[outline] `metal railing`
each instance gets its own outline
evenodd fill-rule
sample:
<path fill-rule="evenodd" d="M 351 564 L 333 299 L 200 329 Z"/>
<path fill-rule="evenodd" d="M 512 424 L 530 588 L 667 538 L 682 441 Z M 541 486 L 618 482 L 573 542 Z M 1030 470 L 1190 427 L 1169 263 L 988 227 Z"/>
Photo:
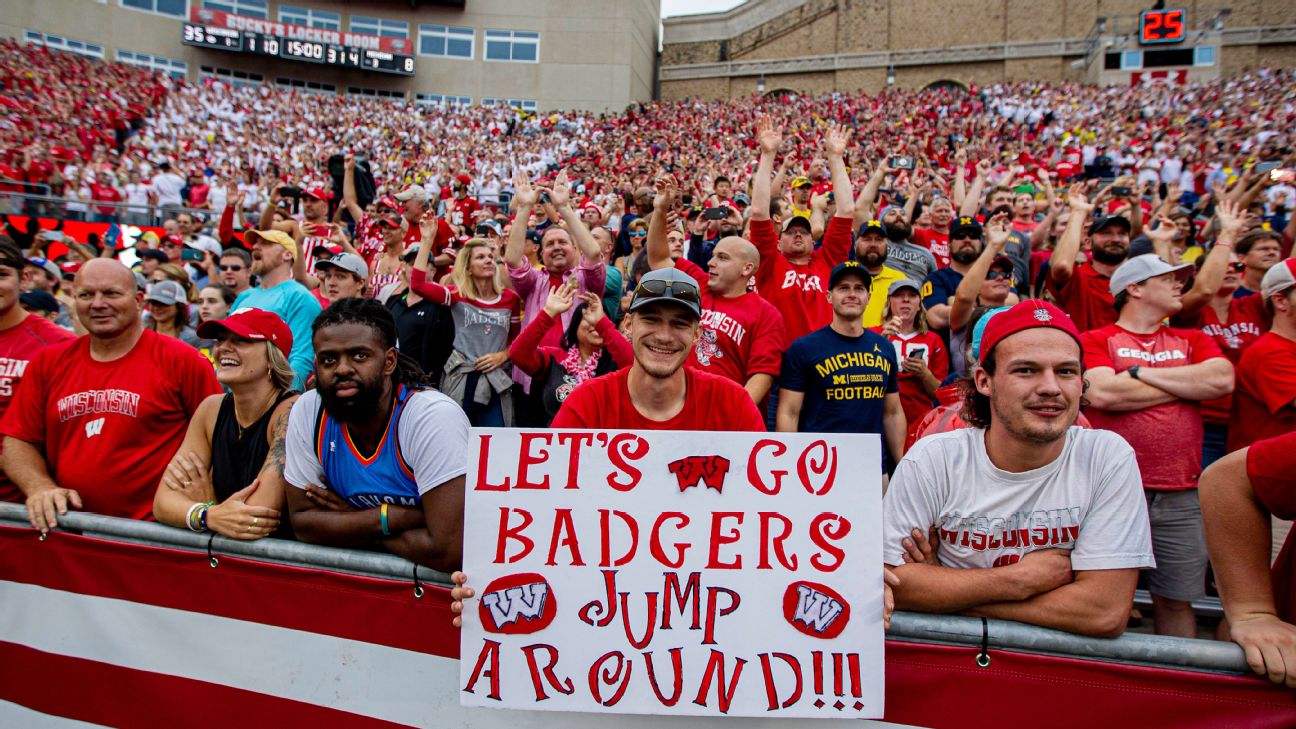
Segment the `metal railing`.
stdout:
<path fill-rule="evenodd" d="M 73 199 L 53 195 L 0 190 L 0 211 L 8 214 L 82 221 L 87 222 L 114 222 L 124 225 L 159 227 L 167 220 L 181 213 L 204 216 L 214 230 L 222 209 L 195 209 L 178 206 L 141 205 L 119 202 Z M 114 220 L 100 219 L 97 208 L 112 208 Z M 245 218 L 259 213 L 244 212 Z M 77 211 L 77 207 L 86 209 Z"/>
<path fill-rule="evenodd" d="M 413 589 L 415 575 L 420 582 L 449 586 L 448 575 L 424 568 L 390 554 L 330 548 L 283 540 L 265 539 L 249 542 L 208 535 L 154 523 L 108 517 L 89 513 L 71 512 L 59 519 L 64 527 L 87 536 L 190 551 L 204 557 L 210 544 L 212 554 L 410 582 Z M 989 648 L 1101 661 L 1228 674 L 1249 674 L 1242 648 L 1233 643 L 1128 633 L 1116 639 L 1095 638 L 1003 620 L 988 620 Z M 887 637 L 907 641 L 975 647 L 982 645 L 982 621 L 972 617 L 896 612 Z M 24 527 L 28 525 L 25 506 L 0 502 L 0 526 Z"/>

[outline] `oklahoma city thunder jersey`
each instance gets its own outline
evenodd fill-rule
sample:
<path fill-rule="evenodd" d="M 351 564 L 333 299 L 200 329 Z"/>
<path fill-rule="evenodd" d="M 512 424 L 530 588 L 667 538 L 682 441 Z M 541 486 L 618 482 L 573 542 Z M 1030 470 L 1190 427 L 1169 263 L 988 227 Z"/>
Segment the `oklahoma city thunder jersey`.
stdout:
<path fill-rule="evenodd" d="M 352 441 L 345 425 L 328 416 L 322 409 L 316 432 L 316 451 L 329 487 L 355 507 L 362 509 L 378 507 L 384 503 L 416 507 L 419 502 L 417 483 L 408 465 L 401 456 L 398 436 L 400 416 L 409 397 L 418 391 L 402 386 L 398 389 L 385 432 L 375 452 L 369 457 L 364 456 Z"/>

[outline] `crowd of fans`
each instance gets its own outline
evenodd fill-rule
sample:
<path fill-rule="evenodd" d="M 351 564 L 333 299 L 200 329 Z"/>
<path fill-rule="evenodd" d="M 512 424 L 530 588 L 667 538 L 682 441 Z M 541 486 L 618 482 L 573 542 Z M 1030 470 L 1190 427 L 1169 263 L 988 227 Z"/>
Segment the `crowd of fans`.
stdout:
<path fill-rule="evenodd" d="M 1267 68 L 1203 84 L 1132 89 L 1021 82 L 974 89 L 641 104 L 615 114 L 427 107 L 208 81 L 195 85 L 4 44 L 2 141 L 22 146 L 4 176 L 27 185 L 65 179 L 63 195 L 103 221 L 130 222 L 106 200 L 176 208 L 163 233 L 64 242 L 67 255 L 48 257 L 58 232 L 19 230 L 0 244 L 0 354 L 5 354 L 4 498 L 26 500 L 34 527 L 49 529 L 70 506 L 250 539 L 273 534 L 340 546 L 377 546 L 444 570 L 458 566 L 462 533 L 462 453 L 469 426 L 804 430 L 882 436 L 888 575 L 899 608 L 980 614 L 1105 636 L 1124 631 L 1140 573 L 1151 593 L 1158 633 L 1197 636 L 1191 603 L 1208 590 L 1208 552 L 1239 536 L 1211 525 L 1243 498 L 1287 515 L 1296 424 L 1296 260 L 1291 258 L 1296 192 L 1296 75 Z M 1283 557 L 1276 591 L 1230 602 L 1225 574 L 1225 606 L 1256 666 L 1293 683 L 1272 651 L 1296 661 L 1289 556 Z M 33 118 L 24 111 L 74 95 L 86 83 L 103 85 L 94 112 Z M 1218 493 L 1197 498 L 1202 471 L 1217 460 Z"/>

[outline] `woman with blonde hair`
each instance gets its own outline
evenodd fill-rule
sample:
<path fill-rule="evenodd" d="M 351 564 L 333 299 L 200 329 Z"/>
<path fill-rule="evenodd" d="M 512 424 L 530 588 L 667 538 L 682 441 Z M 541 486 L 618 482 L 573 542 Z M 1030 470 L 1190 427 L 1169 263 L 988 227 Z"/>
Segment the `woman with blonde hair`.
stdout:
<path fill-rule="evenodd" d="M 293 340 L 291 329 L 275 314 L 259 309 L 245 309 L 224 319 L 205 321 L 199 329 L 200 336 L 217 340 L 211 351 L 216 363 L 218 381 L 230 392 L 207 397 L 195 411 L 184 440 L 164 473 L 154 498 L 154 517 L 160 522 L 197 531 L 211 531 L 231 538 L 249 540 L 272 535 L 289 536 L 287 519 L 280 520 L 286 499 L 282 477 L 284 444 L 288 415 L 298 393 L 292 390 L 294 374 L 287 360 Z"/>
<path fill-rule="evenodd" d="M 491 243 L 483 238 L 470 239 L 456 255 L 451 285 L 445 286 L 428 280 L 429 256 L 433 247 L 437 224 L 435 218 L 427 217 L 419 224 L 422 238 L 411 275 L 410 289 L 418 295 L 439 305 L 449 307 L 455 323 L 453 349 L 444 366 L 440 390 L 461 404 L 472 425 L 482 427 L 509 427 L 513 425 L 512 380 L 509 364 L 508 346 L 520 328 L 522 300 L 514 290 L 499 287 L 497 280 L 498 263 Z"/>

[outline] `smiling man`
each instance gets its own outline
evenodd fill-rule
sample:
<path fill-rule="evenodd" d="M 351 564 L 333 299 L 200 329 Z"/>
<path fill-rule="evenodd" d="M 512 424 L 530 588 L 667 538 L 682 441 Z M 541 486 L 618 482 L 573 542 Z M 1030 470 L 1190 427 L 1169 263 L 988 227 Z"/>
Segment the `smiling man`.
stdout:
<path fill-rule="evenodd" d="M 552 428 L 589 428 L 667 430 L 764 431 L 764 421 L 746 390 L 729 379 L 684 366 L 699 336 L 702 311 L 700 290 L 693 278 L 674 268 L 662 268 L 642 276 L 629 306 L 630 334 L 635 360 L 630 367 L 584 382 L 567 397 L 552 423 Z"/>
<path fill-rule="evenodd" d="M 1149 513 L 1157 568 L 1150 573 L 1149 590 L 1152 595 L 1156 630 L 1159 634 L 1196 637 L 1196 621 L 1190 602 L 1204 596 L 1207 558 L 1197 489 L 1204 432 L 1200 402 L 1229 395 L 1234 385 L 1233 367 L 1213 340 L 1201 330 L 1170 328 L 1163 321 L 1181 310 L 1184 282 L 1193 264 L 1170 265 L 1152 253 L 1128 259 L 1111 273 L 1110 290 L 1118 317 L 1115 324 L 1084 333 L 1083 341 L 1090 388 L 1087 393 L 1091 406 L 1085 412 L 1094 427 L 1116 432 L 1132 446 L 1136 454 Z"/>
<path fill-rule="evenodd" d="M 414 361 L 396 352 L 396 325 L 390 313 L 373 299 L 351 298 L 338 301 L 316 319 L 313 330 L 317 386 L 299 399 L 291 412 L 286 439 L 285 481 L 294 488 L 287 489 L 289 513 L 295 535 L 304 542 L 343 547 L 379 546 L 417 563 L 443 571 L 458 569 L 461 560 L 464 475 L 469 423 L 461 408 L 443 393 L 424 387 L 425 375 Z"/>
<path fill-rule="evenodd" d="M 293 237 L 287 233 L 279 230 L 248 231 L 244 237 L 252 247 L 252 273 L 259 277 L 259 286 L 242 291 L 231 306 L 231 313 L 247 307 L 262 309 L 276 314 L 287 323 L 293 334 L 294 342 L 289 361 L 296 375 L 293 388 L 302 390 L 313 368 L 313 359 L 310 333 L 312 324 L 322 307 L 309 290 L 293 278 L 293 265 L 299 250 Z"/>
<path fill-rule="evenodd" d="M 963 418 L 973 427 L 921 438 L 900 463 L 884 500 L 883 557 L 900 579 L 896 592 L 897 609 L 938 613 L 963 613 L 1018 621 L 1085 634 L 1112 637 L 1124 632 L 1140 568 L 1153 565 L 1147 516 L 1133 449 L 1114 433 L 1074 427 L 1084 387 L 1081 340 L 1074 324 L 1058 307 L 1031 299 L 993 317 L 983 332 L 979 365 L 964 388 Z"/>

